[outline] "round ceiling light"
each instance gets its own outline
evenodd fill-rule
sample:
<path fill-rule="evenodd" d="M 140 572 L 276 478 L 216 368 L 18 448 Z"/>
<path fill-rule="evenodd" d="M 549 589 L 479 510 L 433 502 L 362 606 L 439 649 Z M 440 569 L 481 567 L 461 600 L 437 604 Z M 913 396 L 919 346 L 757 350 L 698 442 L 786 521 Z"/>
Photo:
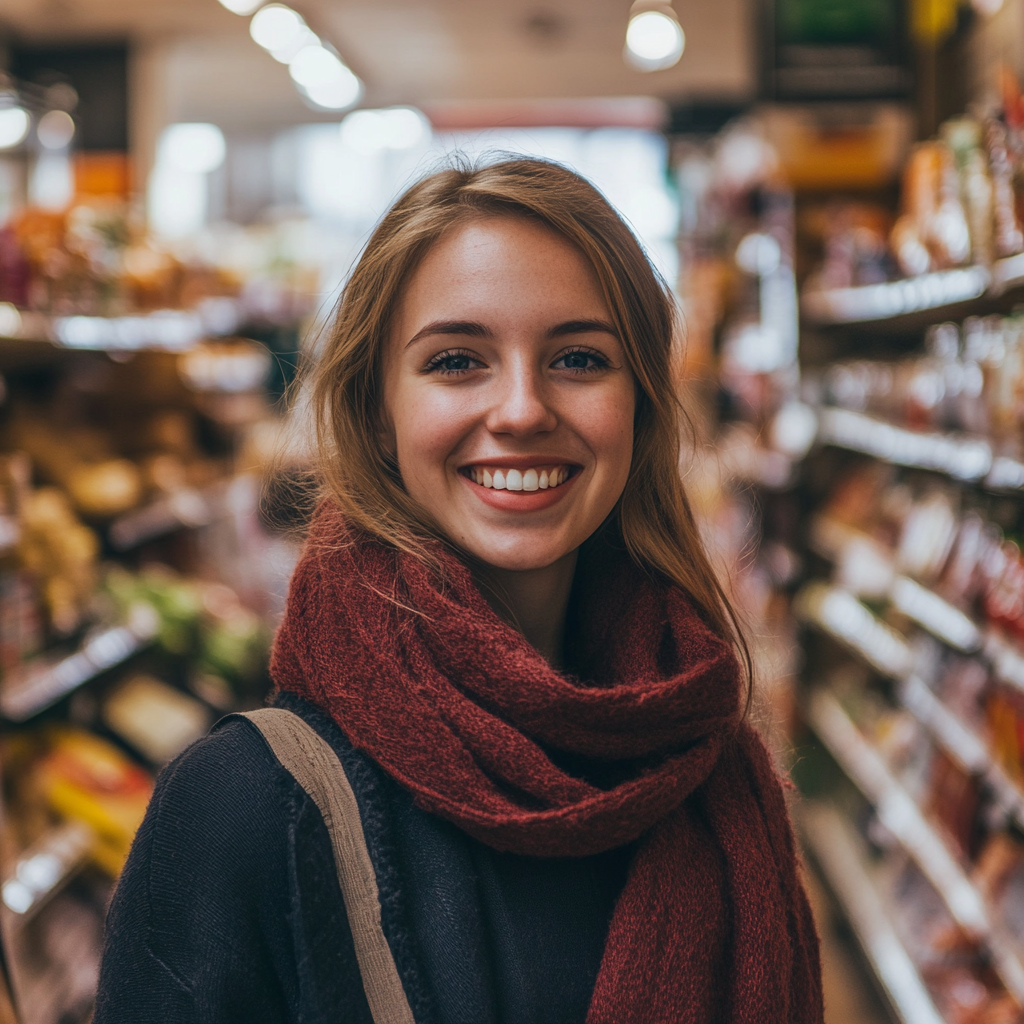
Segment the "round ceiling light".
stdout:
<path fill-rule="evenodd" d="M 325 83 L 308 86 L 300 86 L 302 92 L 313 105 L 324 110 L 344 110 L 356 104 L 362 96 L 363 86 L 359 78 L 342 64 L 342 75 Z"/>
<path fill-rule="evenodd" d="M 223 134 L 217 125 L 206 123 L 180 123 L 169 126 L 164 132 L 159 143 L 159 157 L 179 171 L 195 174 L 210 173 L 222 164 L 226 154 L 226 146 Z"/>
<path fill-rule="evenodd" d="M 675 65 L 681 57 L 685 47 L 685 36 L 672 8 L 666 4 L 653 8 L 641 9 L 630 17 L 627 29 L 624 56 L 627 62 L 639 70 L 648 72 L 666 69 Z"/>
<path fill-rule="evenodd" d="M 24 140 L 29 130 L 30 122 L 28 113 L 21 107 L 14 106 L 12 107 L 0 108 L 0 149 L 12 148 Z"/>
<path fill-rule="evenodd" d="M 289 72 L 294 81 L 302 87 L 311 88 L 326 85 L 342 77 L 345 69 L 338 57 L 318 43 L 301 48 L 289 65 Z"/>
<path fill-rule="evenodd" d="M 295 11 L 283 4 L 273 3 L 259 9 L 251 19 L 249 28 L 252 39 L 265 50 L 271 51 L 285 48 L 302 38 L 309 31 L 303 18 Z"/>
<path fill-rule="evenodd" d="M 305 47 L 296 54 L 289 65 L 289 74 L 309 100 L 318 107 L 333 110 L 345 109 L 356 103 L 362 94 L 362 84 L 356 75 L 334 53 L 319 43 Z"/>
<path fill-rule="evenodd" d="M 244 16 L 252 14 L 260 5 L 261 0 L 220 0 L 220 4 L 233 13 Z"/>
<path fill-rule="evenodd" d="M 51 110 L 42 117 L 37 126 L 37 136 L 40 143 L 44 148 L 52 150 L 61 150 L 69 145 L 75 133 L 75 124 L 73 118 L 64 110 Z"/>

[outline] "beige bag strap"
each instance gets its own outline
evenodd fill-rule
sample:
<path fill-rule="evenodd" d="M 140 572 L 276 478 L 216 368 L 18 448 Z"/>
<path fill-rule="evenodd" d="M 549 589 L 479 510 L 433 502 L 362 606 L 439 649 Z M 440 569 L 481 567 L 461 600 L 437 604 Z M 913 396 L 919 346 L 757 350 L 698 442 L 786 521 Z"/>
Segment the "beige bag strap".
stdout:
<path fill-rule="evenodd" d="M 374 1024 L 416 1024 L 382 928 L 379 894 L 375 873 L 368 851 L 356 800 L 340 760 L 327 742 L 298 715 L 281 708 L 266 708 L 243 713 L 260 731 L 281 764 L 295 779 L 317 805 L 330 835 L 338 879 L 343 896 L 363 984 Z"/>

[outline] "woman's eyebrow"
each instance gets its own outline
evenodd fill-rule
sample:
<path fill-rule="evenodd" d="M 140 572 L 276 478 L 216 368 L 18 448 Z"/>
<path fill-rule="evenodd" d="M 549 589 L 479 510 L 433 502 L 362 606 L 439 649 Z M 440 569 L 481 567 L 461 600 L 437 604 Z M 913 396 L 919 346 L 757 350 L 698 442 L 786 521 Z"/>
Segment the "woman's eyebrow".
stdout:
<path fill-rule="evenodd" d="M 487 337 L 491 336 L 491 331 L 482 324 L 470 321 L 450 320 L 439 320 L 428 324 L 419 330 L 407 343 L 406 348 L 424 337 L 434 335 L 458 335 L 478 337 Z"/>
<path fill-rule="evenodd" d="M 612 324 L 606 321 L 598 319 L 580 319 L 567 321 L 552 328 L 548 333 L 551 338 L 584 333 L 607 333 L 618 339 L 618 332 Z"/>

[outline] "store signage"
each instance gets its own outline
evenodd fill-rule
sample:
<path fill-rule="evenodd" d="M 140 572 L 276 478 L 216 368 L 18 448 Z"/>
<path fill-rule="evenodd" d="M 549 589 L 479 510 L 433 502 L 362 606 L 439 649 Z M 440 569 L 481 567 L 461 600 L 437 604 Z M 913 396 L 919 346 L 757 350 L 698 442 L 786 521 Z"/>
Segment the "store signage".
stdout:
<path fill-rule="evenodd" d="M 764 17 L 763 91 L 766 98 L 786 101 L 896 99 L 909 95 L 912 85 L 907 38 L 905 4 L 900 0 L 765 0 Z"/>

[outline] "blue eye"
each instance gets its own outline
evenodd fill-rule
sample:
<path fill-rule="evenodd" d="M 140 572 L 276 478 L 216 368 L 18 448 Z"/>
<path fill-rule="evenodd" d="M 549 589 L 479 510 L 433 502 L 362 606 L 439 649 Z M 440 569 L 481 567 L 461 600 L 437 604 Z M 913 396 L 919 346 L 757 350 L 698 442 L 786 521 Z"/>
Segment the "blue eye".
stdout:
<path fill-rule="evenodd" d="M 583 349 L 578 349 L 562 354 L 554 364 L 556 368 L 563 368 L 577 373 L 584 372 L 591 372 L 605 368 L 609 365 L 606 359 L 594 352 Z"/>
<path fill-rule="evenodd" d="M 455 375 L 469 371 L 479 365 L 478 361 L 467 352 L 450 350 L 438 354 L 431 360 L 425 368 L 426 372 L 433 372 L 448 375 Z"/>

